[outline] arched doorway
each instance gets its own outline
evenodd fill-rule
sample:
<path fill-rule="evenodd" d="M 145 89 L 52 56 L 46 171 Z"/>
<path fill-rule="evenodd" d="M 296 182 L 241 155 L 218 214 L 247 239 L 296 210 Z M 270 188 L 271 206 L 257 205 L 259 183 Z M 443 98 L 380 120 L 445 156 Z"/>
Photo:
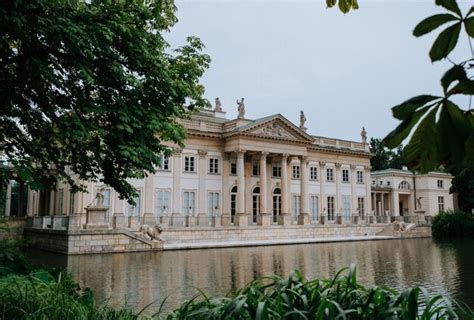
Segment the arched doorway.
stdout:
<path fill-rule="evenodd" d="M 258 215 L 260 212 L 260 189 L 259 187 L 255 187 L 253 190 L 252 195 L 252 221 L 254 224 L 257 223 L 257 219 Z"/>
<path fill-rule="evenodd" d="M 231 190 L 231 205 L 230 209 L 231 219 L 231 223 L 233 224 L 235 219 L 236 213 L 236 207 L 237 195 L 238 189 L 237 191 L 237 186 L 234 186 Z"/>
<path fill-rule="evenodd" d="M 273 211 L 272 209 L 273 215 L 273 223 L 278 223 L 278 217 L 280 216 L 281 212 L 281 189 L 279 188 L 275 188 L 273 192 Z"/>

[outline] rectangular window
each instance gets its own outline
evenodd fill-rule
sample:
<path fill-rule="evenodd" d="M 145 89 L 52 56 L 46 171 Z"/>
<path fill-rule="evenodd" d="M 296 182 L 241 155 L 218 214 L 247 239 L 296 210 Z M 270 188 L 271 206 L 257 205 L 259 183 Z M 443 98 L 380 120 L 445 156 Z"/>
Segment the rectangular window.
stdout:
<path fill-rule="evenodd" d="M 187 172 L 195 172 L 195 157 L 193 156 L 185 156 L 184 159 L 185 163 L 184 164 L 184 171 Z"/>
<path fill-rule="evenodd" d="M 293 166 L 292 167 L 292 178 L 295 179 L 300 179 L 300 167 L 299 165 L 295 165 Z"/>
<path fill-rule="evenodd" d="M 357 183 L 359 184 L 363 184 L 364 182 L 363 175 L 363 171 L 357 171 Z"/>
<path fill-rule="evenodd" d="M 444 189 L 444 181 L 442 180 L 437 180 L 437 183 L 438 189 Z"/>
<path fill-rule="evenodd" d="M 279 164 L 273 164 L 272 167 L 272 176 L 275 177 L 281 177 L 281 165 Z"/>
<path fill-rule="evenodd" d="M 331 182 L 334 181 L 334 170 L 332 168 L 328 168 L 327 171 L 327 181 Z"/>
<path fill-rule="evenodd" d="M 363 217 L 365 212 L 364 201 L 365 203 L 365 198 L 363 197 L 358 197 L 358 215 L 361 217 Z"/>
<path fill-rule="evenodd" d="M 134 199 L 135 205 L 130 205 L 127 201 L 128 206 L 127 211 L 128 216 L 135 217 L 139 217 L 141 213 L 141 191 L 139 190 L 137 190 L 137 195 Z"/>
<path fill-rule="evenodd" d="M 76 194 L 72 192 L 70 192 L 70 198 L 69 205 L 70 205 L 69 209 L 69 213 L 70 215 L 74 215 L 75 211 L 74 213 L 75 207 L 75 196 Z"/>
<path fill-rule="evenodd" d="M 317 223 L 319 218 L 319 199 L 317 195 L 311 195 L 310 198 L 310 210 L 311 218 L 313 223 Z"/>
<path fill-rule="evenodd" d="M 259 162 L 253 162 L 252 165 L 252 175 L 255 176 L 260 176 L 260 166 Z"/>
<path fill-rule="evenodd" d="M 236 160 L 231 160 L 230 163 L 230 175 L 237 175 L 237 165 Z"/>
<path fill-rule="evenodd" d="M 170 191 L 166 190 L 156 190 L 155 195 L 155 207 L 154 214 L 155 212 L 155 217 L 167 216 L 170 212 Z"/>
<path fill-rule="evenodd" d="M 297 221 L 299 213 L 300 213 L 300 205 L 301 197 L 298 195 L 293 195 L 292 198 L 292 209 L 293 217 L 294 221 Z"/>
<path fill-rule="evenodd" d="M 349 182 L 349 170 L 347 169 L 343 169 L 342 172 L 342 181 L 345 182 Z"/>
<path fill-rule="evenodd" d="M 439 212 L 443 212 L 445 209 L 444 197 L 443 196 L 439 196 L 438 199 L 438 210 Z"/>
<path fill-rule="evenodd" d="M 220 194 L 217 192 L 209 192 L 208 195 L 208 217 L 211 218 L 215 216 L 219 216 L 220 212 L 219 208 Z"/>
<path fill-rule="evenodd" d="M 57 214 L 62 215 L 63 215 L 64 211 L 63 212 L 64 197 L 64 193 L 63 189 L 60 189 L 58 192 L 58 210 Z"/>
<path fill-rule="evenodd" d="M 210 158 L 209 161 L 209 173 L 214 174 L 218 174 L 219 172 L 219 159 L 217 158 Z"/>
<path fill-rule="evenodd" d="M 183 195 L 183 211 L 185 216 L 194 216 L 195 212 L 195 192 L 193 191 L 185 191 Z"/>
<path fill-rule="evenodd" d="M 315 180 L 319 179 L 317 177 L 317 171 L 318 173 L 317 167 L 310 167 L 310 180 Z"/>
<path fill-rule="evenodd" d="M 162 155 L 160 157 L 159 167 L 158 165 L 158 170 L 163 171 L 170 171 L 170 158 L 168 156 Z"/>
<path fill-rule="evenodd" d="M 335 204 L 334 199 L 335 201 L 335 197 L 333 196 L 328 196 L 327 199 L 327 207 L 328 205 L 327 217 L 328 221 L 334 221 Z"/>
<path fill-rule="evenodd" d="M 349 219 L 349 218 L 351 215 L 351 196 L 349 195 L 343 195 L 342 198 L 342 212 L 345 219 Z"/>

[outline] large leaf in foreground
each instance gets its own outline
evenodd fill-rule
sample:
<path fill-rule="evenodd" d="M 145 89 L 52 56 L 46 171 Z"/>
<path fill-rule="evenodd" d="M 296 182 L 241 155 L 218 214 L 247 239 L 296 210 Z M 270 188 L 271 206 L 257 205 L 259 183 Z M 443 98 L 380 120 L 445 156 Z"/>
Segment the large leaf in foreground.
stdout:
<path fill-rule="evenodd" d="M 433 62 L 438 61 L 448 56 L 450 52 L 454 49 L 457 43 L 461 29 L 461 21 L 449 27 L 442 32 L 435 41 L 430 51 L 430 57 Z"/>

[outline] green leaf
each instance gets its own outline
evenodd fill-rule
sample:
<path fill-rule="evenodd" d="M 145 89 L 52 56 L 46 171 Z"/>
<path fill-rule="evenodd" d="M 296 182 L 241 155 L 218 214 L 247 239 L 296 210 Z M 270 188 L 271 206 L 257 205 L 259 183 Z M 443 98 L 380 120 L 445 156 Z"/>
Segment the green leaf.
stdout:
<path fill-rule="evenodd" d="M 451 83 L 455 81 L 463 81 L 467 80 L 467 75 L 465 70 L 463 66 L 459 65 L 455 65 L 449 70 L 444 74 L 441 80 L 441 83 L 444 89 L 445 94 L 446 93 Z"/>
<path fill-rule="evenodd" d="M 339 2 L 338 2 L 340 10 L 345 14 L 349 12 L 351 8 L 352 2 L 349 0 L 339 0 Z"/>
<path fill-rule="evenodd" d="M 466 15 L 466 17 L 469 17 L 473 12 L 474 14 L 474 6 L 472 6 Z"/>
<path fill-rule="evenodd" d="M 354 10 L 358 10 L 359 8 L 358 0 L 352 0 L 352 7 Z"/>
<path fill-rule="evenodd" d="M 327 7 L 330 8 L 336 5 L 337 1 L 338 0 L 326 0 Z"/>
<path fill-rule="evenodd" d="M 435 127 L 436 123 L 436 114 L 439 108 L 437 107 L 432 109 L 424 119 L 420 123 L 416 129 L 408 145 L 404 150 L 404 158 L 409 167 L 424 173 L 434 169 L 437 163 L 438 157 L 438 148 L 436 131 Z"/>
<path fill-rule="evenodd" d="M 429 53 L 432 61 L 437 61 L 447 57 L 449 54 L 455 47 L 457 43 L 461 28 L 461 23 L 459 22 L 449 27 L 441 33 L 435 41 Z"/>
<path fill-rule="evenodd" d="M 413 113 L 410 117 L 406 118 L 396 129 L 391 132 L 385 137 L 383 141 L 386 146 L 391 149 L 395 148 L 401 144 L 408 136 L 414 127 L 419 121 L 424 114 L 429 111 L 432 106 L 426 106 Z"/>
<path fill-rule="evenodd" d="M 468 168 L 474 168 L 474 131 L 466 140 L 465 145 L 465 149 L 464 166 Z"/>
<path fill-rule="evenodd" d="M 412 116 L 413 112 L 420 107 L 432 101 L 441 98 L 436 96 L 426 95 L 421 95 L 412 98 L 392 108 L 393 116 L 397 119 L 401 120 L 405 120 Z"/>
<path fill-rule="evenodd" d="M 427 18 L 420 22 L 415 28 L 413 32 L 413 36 L 419 37 L 430 32 L 434 30 L 440 26 L 451 21 L 459 20 L 459 18 L 454 16 L 450 14 L 438 14 Z"/>
<path fill-rule="evenodd" d="M 436 5 L 437 5 L 441 6 L 450 11 L 455 13 L 461 17 L 462 15 L 461 11 L 456 1 L 457 0 L 437 0 L 435 1 Z"/>
<path fill-rule="evenodd" d="M 474 95 L 474 80 L 468 80 L 460 82 L 458 84 L 451 89 L 448 93 L 449 95 L 458 94 L 470 95 Z"/>
<path fill-rule="evenodd" d="M 464 23 L 466 31 L 470 37 L 474 38 L 474 17 L 470 17 L 466 19 L 465 18 Z M 473 8 L 470 10 L 474 9 L 474 6 Z"/>

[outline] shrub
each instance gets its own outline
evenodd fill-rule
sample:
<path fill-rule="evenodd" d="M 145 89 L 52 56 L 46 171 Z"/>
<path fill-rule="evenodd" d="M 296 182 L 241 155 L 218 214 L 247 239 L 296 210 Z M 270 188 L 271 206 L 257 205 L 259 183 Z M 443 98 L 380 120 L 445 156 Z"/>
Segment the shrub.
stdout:
<path fill-rule="evenodd" d="M 440 213 L 433 218 L 432 227 L 432 232 L 434 237 L 438 239 L 468 238 L 474 238 L 474 217 L 470 214 L 458 210 L 456 211 L 448 211 Z"/>
<path fill-rule="evenodd" d="M 423 288 L 413 288 L 400 293 L 392 289 L 378 288 L 367 288 L 357 283 L 355 267 L 351 267 L 346 276 L 342 276 L 342 269 L 333 280 L 306 280 L 299 272 L 295 272 L 287 279 L 273 277 L 255 281 L 231 296 L 222 298 L 209 298 L 203 292 L 194 299 L 186 302 L 167 316 L 168 320 L 181 319 L 319 319 L 418 319 L 422 320 L 437 319 L 472 319 L 473 315 L 460 309 L 454 310 L 449 299 L 440 295 L 431 298 Z"/>

